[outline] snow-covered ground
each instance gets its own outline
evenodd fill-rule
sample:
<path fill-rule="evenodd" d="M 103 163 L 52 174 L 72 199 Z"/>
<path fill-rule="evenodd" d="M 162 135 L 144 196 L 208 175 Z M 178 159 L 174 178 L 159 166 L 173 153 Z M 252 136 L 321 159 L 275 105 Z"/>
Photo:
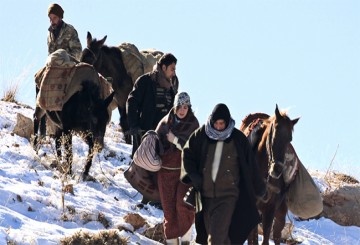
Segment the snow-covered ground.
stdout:
<path fill-rule="evenodd" d="M 16 123 L 17 112 L 32 118 L 33 109 L 20 106 L 16 104 L 0 101 L 0 244 L 5 244 L 10 241 L 20 245 L 27 244 L 59 244 L 61 239 L 79 231 L 98 232 L 106 229 L 102 223 L 97 221 L 99 216 L 104 216 L 109 222 L 108 229 L 116 229 L 120 226 L 133 230 L 132 226 L 124 221 L 124 216 L 130 213 L 137 213 L 147 220 L 150 227 L 162 222 L 163 212 L 149 205 L 146 209 L 136 209 L 135 205 L 141 200 L 141 195 L 136 192 L 124 178 L 123 171 L 128 167 L 130 160 L 131 146 L 124 143 L 122 134 L 116 122 L 111 122 L 108 127 L 105 139 L 105 148 L 94 157 L 93 164 L 90 173 L 95 178 L 97 182 L 83 182 L 79 179 L 87 153 L 87 146 L 81 138 L 73 137 L 74 162 L 73 167 L 75 178 L 71 179 L 67 178 L 57 170 L 49 167 L 55 160 L 54 148 L 52 139 L 48 139 L 48 143 L 43 145 L 36 154 L 28 140 L 12 133 Z M 304 244 L 360 244 L 360 227 L 347 227 L 341 226 L 328 219 L 322 218 L 317 220 L 303 221 L 297 221 L 290 213 L 289 218 L 294 224 L 293 237 Z M 141 235 L 145 228 L 141 228 L 133 232 L 119 231 L 120 236 L 129 237 L 129 244 L 160 244 Z M 317 175 L 314 179 L 320 189 L 326 188 L 326 183 Z M 72 185 L 74 194 L 62 192 L 63 186 Z M 312 166 L 304 164 L 308 169 L 315 170 Z"/>

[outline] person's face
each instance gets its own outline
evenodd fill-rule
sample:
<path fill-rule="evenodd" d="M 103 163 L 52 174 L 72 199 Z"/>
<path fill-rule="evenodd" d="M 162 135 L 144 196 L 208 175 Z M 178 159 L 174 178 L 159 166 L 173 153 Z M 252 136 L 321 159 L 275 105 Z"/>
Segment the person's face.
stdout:
<path fill-rule="evenodd" d="M 214 124 L 214 128 L 219 131 L 223 131 L 226 127 L 226 123 L 225 120 L 221 119 L 217 119 L 219 120 L 216 120 Z"/>
<path fill-rule="evenodd" d="M 185 118 L 187 114 L 189 109 L 188 105 L 182 105 L 176 108 L 176 112 L 175 112 L 178 118 L 181 119 Z"/>
<path fill-rule="evenodd" d="M 49 16 L 50 22 L 52 27 L 54 28 L 60 23 L 60 19 L 57 15 L 50 13 Z"/>
<path fill-rule="evenodd" d="M 162 65 L 162 70 L 164 73 L 167 80 L 171 80 L 176 74 L 176 65 L 177 64 L 173 63 L 167 67 L 164 65 Z"/>

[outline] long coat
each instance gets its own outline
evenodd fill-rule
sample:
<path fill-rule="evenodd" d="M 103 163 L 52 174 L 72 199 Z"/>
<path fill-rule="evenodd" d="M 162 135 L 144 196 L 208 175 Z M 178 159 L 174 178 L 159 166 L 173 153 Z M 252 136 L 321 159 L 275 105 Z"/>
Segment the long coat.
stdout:
<path fill-rule="evenodd" d="M 259 174 L 258 167 L 256 162 L 248 140 L 242 132 L 234 128 L 231 136 L 224 141 L 233 140 L 238 153 L 238 162 L 240 169 L 240 181 L 239 185 L 240 193 L 238 200 L 237 206 L 234 212 L 229 231 L 229 236 L 232 244 L 243 244 L 247 238 L 250 231 L 261 221 L 256 206 L 256 196 L 263 196 L 266 190 L 265 183 L 261 178 Z M 205 132 L 205 126 L 202 126 L 191 135 L 184 148 L 182 158 L 181 180 L 185 183 L 192 184 L 194 188 L 201 191 L 203 182 L 203 177 L 202 175 L 206 158 L 208 154 L 214 154 L 208 152 L 208 145 L 217 142 L 209 138 Z M 202 213 L 197 213 L 196 226 L 198 236 L 196 241 L 202 244 L 207 244 L 207 236 L 204 222 L 202 218 Z"/>

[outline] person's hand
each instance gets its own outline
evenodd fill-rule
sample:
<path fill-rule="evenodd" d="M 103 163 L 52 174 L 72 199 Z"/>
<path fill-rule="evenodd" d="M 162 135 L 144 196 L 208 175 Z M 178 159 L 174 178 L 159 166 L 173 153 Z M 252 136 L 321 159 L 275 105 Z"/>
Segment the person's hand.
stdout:
<path fill-rule="evenodd" d="M 258 199 L 263 203 L 266 203 L 270 200 L 271 196 L 268 190 L 266 190 L 265 194 Z"/>
<path fill-rule="evenodd" d="M 141 136 L 143 130 L 142 130 L 138 127 L 132 127 L 128 132 L 128 134 L 134 136 L 139 135 Z"/>
<path fill-rule="evenodd" d="M 168 134 L 166 134 L 167 138 L 167 140 L 171 143 L 173 143 L 176 136 L 171 132 L 171 131 L 170 129 Z"/>

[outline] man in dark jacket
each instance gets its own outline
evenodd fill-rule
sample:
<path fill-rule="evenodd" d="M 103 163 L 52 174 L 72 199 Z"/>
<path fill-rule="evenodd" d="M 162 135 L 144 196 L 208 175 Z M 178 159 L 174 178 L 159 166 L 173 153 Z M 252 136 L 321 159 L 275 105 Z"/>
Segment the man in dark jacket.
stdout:
<path fill-rule="evenodd" d="M 180 177 L 183 182 L 192 184 L 195 189 L 201 193 L 202 207 L 202 211 L 197 214 L 196 222 L 197 238 L 197 242 L 201 244 L 243 244 L 251 230 L 259 223 L 260 219 L 256 206 L 256 198 L 263 199 L 267 194 L 264 180 L 260 177 L 254 157 L 253 153 L 247 139 L 243 133 L 234 127 L 236 123 L 231 117 L 228 107 L 224 104 L 218 104 L 215 107 L 206 124 L 195 131 L 190 137 L 183 150 L 182 157 L 182 168 Z"/>
<path fill-rule="evenodd" d="M 126 107 L 126 112 L 128 116 L 128 121 L 130 129 L 130 133 L 132 136 L 133 145 L 132 156 L 140 143 L 141 136 L 148 130 L 154 130 L 161 119 L 169 112 L 173 105 L 174 99 L 179 85 L 175 83 L 176 77 L 176 72 L 175 74 L 177 59 L 170 52 L 162 56 L 154 68 L 154 70 L 139 77 L 134 84 L 133 89 L 128 96 Z"/>
<path fill-rule="evenodd" d="M 153 71 L 145 74 L 139 77 L 134 84 L 133 89 L 128 96 L 126 107 L 126 112 L 128 116 L 128 121 L 130 129 L 129 131 L 132 137 L 132 157 L 140 144 L 142 135 L 149 130 L 154 130 L 162 118 L 169 112 L 173 105 L 174 99 L 178 89 L 178 81 L 176 75 L 176 69 L 177 59 L 172 53 L 165 53 L 160 59 L 154 67 Z M 156 173 L 148 173 L 156 185 Z M 150 201 L 143 197 L 141 203 L 146 204 Z M 154 203 L 154 205 L 159 205 L 161 204 Z"/>

